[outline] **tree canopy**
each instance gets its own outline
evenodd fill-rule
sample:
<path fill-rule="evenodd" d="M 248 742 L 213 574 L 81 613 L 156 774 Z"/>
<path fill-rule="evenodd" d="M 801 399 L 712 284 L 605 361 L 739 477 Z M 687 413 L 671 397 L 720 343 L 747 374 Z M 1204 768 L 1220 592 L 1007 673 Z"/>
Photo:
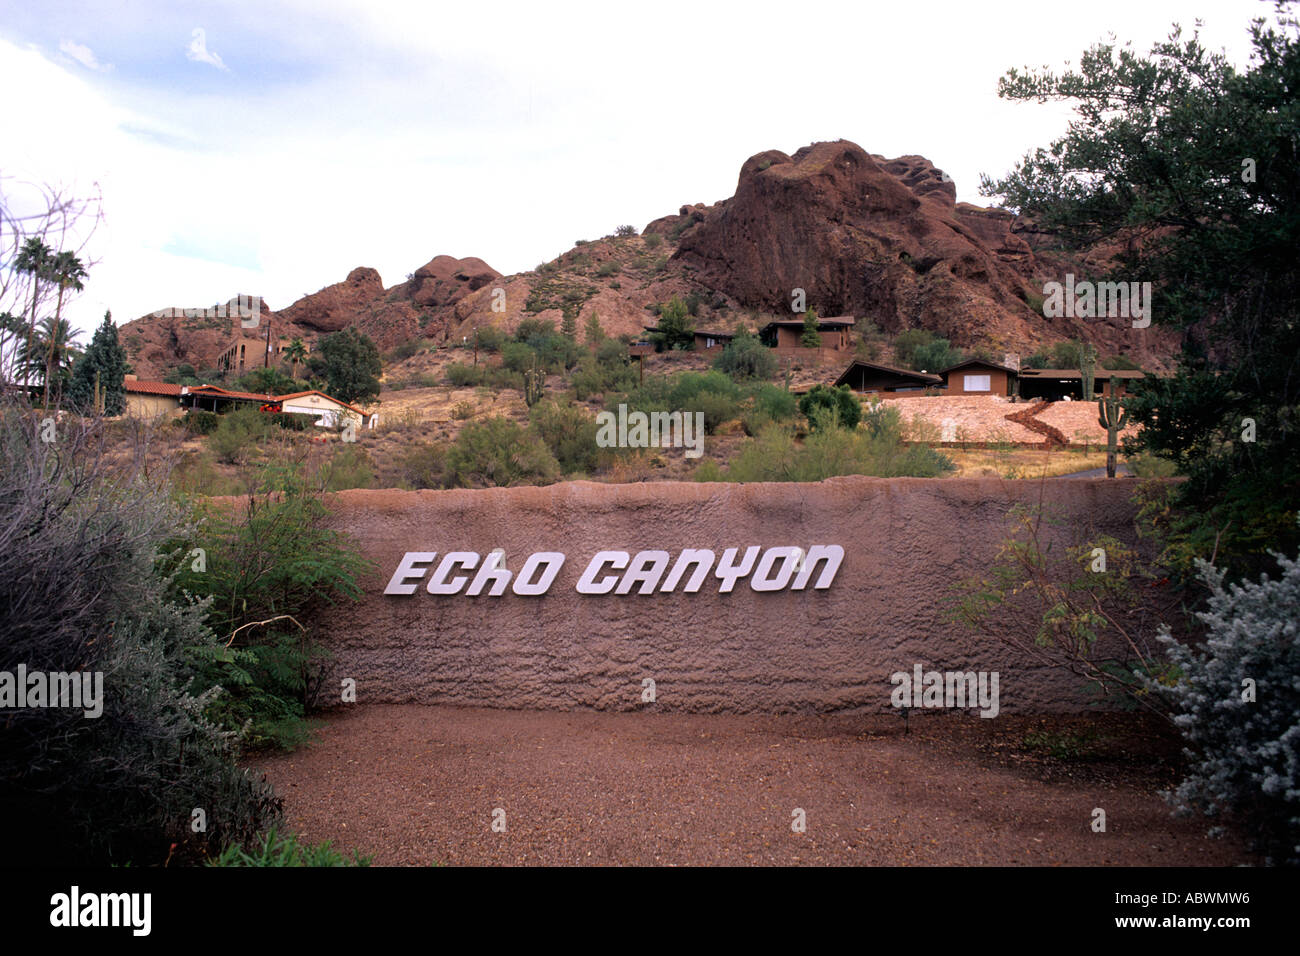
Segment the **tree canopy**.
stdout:
<path fill-rule="evenodd" d="M 1010 100 L 1072 101 L 1078 117 L 1062 138 L 1030 152 L 1001 180 L 982 177 L 981 189 L 1075 249 L 1109 241 L 1120 247 L 1109 279 L 1154 283 L 1153 321 L 1180 331 L 1183 349 L 1175 378 L 1147 381 L 1127 403 L 1142 432 L 1129 450 L 1147 449 L 1176 463 L 1189 480 L 1179 488 L 1168 532 L 1182 568 L 1190 572 L 1193 557 L 1217 556 L 1220 564 L 1240 573 L 1271 564 L 1263 548 L 1295 548 L 1300 487 L 1300 356 L 1300 103 L 1300 46 L 1289 4 L 1281 4 L 1274 26 L 1260 19 L 1251 23 L 1252 60 L 1243 72 L 1176 28 L 1146 55 L 1108 43 L 1085 51 L 1077 70 L 1011 70 L 999 81 L 999 95 Z"/>

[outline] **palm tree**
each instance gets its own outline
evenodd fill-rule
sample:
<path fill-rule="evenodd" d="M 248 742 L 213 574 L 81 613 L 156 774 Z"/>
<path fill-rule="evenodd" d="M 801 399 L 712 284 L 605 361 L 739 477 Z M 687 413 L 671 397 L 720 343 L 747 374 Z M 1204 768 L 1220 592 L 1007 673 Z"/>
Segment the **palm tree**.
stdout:
<path fill-rule="evenodd" d="M 58 384 L 60 399 L 62 394 L 62 386 L 70 377 L 72 367 L 81 350 L 73 344 L 81 332 L 72 329 L 69 320 L 46 317 L 38 325 L 31 347 L 21 344 L 18 351 L 17 361 L 26 378 L 40 376 L 48 397 L 51 387 Z"/>
<path fill-rule="evenodd" d="M 286 350 L 286 354 L 292 364 L 292 376 L 296 381 L 298 365 L 305 359 L 307 352 L 304 344 L 300 338 L 294 338 Z"/>
<path fill-rule="evenodd" d="M 49 278 L 58 284 L 58 296 L 54 328 L 58 328 L 62 326 L 61 311 L 65 290 L 69 288 L 79 292 L 84 288 L 82 281 L 87 275 L 87 271 L 75 254 L 61 250 L 50 263 Z M 56 336 L 50 336 L 45 379 L 45 406 L 49 404 L 50 385 L 54 378 Z"/>
<path fill-rule="evenodd" d="M 22 246 L 13 266 L 16 272 L 32 275 L 32 289 L 29 308 L 30 315 L 26 347 L 30 353 L 36 330 L 36 311 L 39 294 L 39 282 L 48 278 L 49 269 L 53 258 L 53 250 L 39 237 L 29 237 Z M 24 384 L 29 383 L 30 368 L 24 378 Z"/>
<path fill-rule="evenodd" d="M 16 358 L 18 346 L 17 342 L 25 328 L 25 322 L 21 315 L 14 315 L 8 312 L 2 312 L 0 316 L 0 384 L 9 384 L 12 373 L 12 367 Z M 14 347 L 12 356 L 6 353 L 7 346 L 10 335 L 14 338 Z"/>

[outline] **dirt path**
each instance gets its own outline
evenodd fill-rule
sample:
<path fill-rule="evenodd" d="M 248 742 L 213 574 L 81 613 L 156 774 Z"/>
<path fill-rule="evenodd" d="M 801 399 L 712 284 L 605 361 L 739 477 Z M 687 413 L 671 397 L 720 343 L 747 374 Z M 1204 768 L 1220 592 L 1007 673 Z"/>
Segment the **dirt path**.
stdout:
<path fill-rule="evenodd" d="M 329 718 L 316 744 L 297 753 L 256 761 L 285 798 L 288 825 L 309 839 L 374 853 L 376 865 L 481 864 L 1227 865 L 1249 861 L 1228 842 L 1207 840 L 1198 821 L 1174 821 L 1156 791 L 1174 779 L 1141 727 L 1109 717 L 1101 725 L 1106 759 L 1060 761 L 1023 750 L 1024 733 L 1044 726 L 1043 719 L 951 715 L 913 717 L 909 736 L 893 715 L 849 718 L 529 712 L 405 705 L 350 708 Z M 1106 833 L 1091 831 L 1094 807 L 1106 811 Z M 796 807 L 806 812 L 806 833 L 791 831 Z M 495 808 L 505 810 L 505 833 L 491 830 Z"/>

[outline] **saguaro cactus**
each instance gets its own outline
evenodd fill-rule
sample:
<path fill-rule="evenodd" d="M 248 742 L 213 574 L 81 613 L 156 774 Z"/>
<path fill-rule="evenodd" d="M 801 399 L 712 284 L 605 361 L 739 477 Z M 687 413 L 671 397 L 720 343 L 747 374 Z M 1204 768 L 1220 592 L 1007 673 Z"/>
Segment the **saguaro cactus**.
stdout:
<path fill-rule="evenodd" d="M 1117 379 L 1112 375 L 1109 381 L 1109 394 L 1097 399 L 1099 411 L 1099 423 L 1107 432 L 1107 478 L 1116 478 L 1118 434 L 1127 422 L 1128 412 L 1123 406 L 1116 393 Z"/>
<path fill-rule="evenodd" d="M 533 367 L 524 372 L 524 395 L 526 404 L 530 409 L 543 396 L 545 387 L 545 373 L 535 362 Z"/>

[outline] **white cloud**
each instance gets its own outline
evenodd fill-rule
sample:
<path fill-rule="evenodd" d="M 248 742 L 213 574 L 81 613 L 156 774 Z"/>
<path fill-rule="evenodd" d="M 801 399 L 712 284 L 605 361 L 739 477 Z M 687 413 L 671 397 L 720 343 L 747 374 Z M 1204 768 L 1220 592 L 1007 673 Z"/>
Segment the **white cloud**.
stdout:
<path fill-rule="evenodd" d="M 187 58 L 192 61 L 211 65 L 223 71 L 229 70 L 218 53 L 208 50 L 206 44 L 206 30 L 200 27 L 192 30 L 192 39 L 186 51 Z"/>
<path fill-rule="evenodd" d="M 59 50 L 87 68 L 95 71 L 106 72 L 113 70 L 113 64 L 101 64 L 92 50 L 87 46 L 65 38 L 59 45 Z"/>

